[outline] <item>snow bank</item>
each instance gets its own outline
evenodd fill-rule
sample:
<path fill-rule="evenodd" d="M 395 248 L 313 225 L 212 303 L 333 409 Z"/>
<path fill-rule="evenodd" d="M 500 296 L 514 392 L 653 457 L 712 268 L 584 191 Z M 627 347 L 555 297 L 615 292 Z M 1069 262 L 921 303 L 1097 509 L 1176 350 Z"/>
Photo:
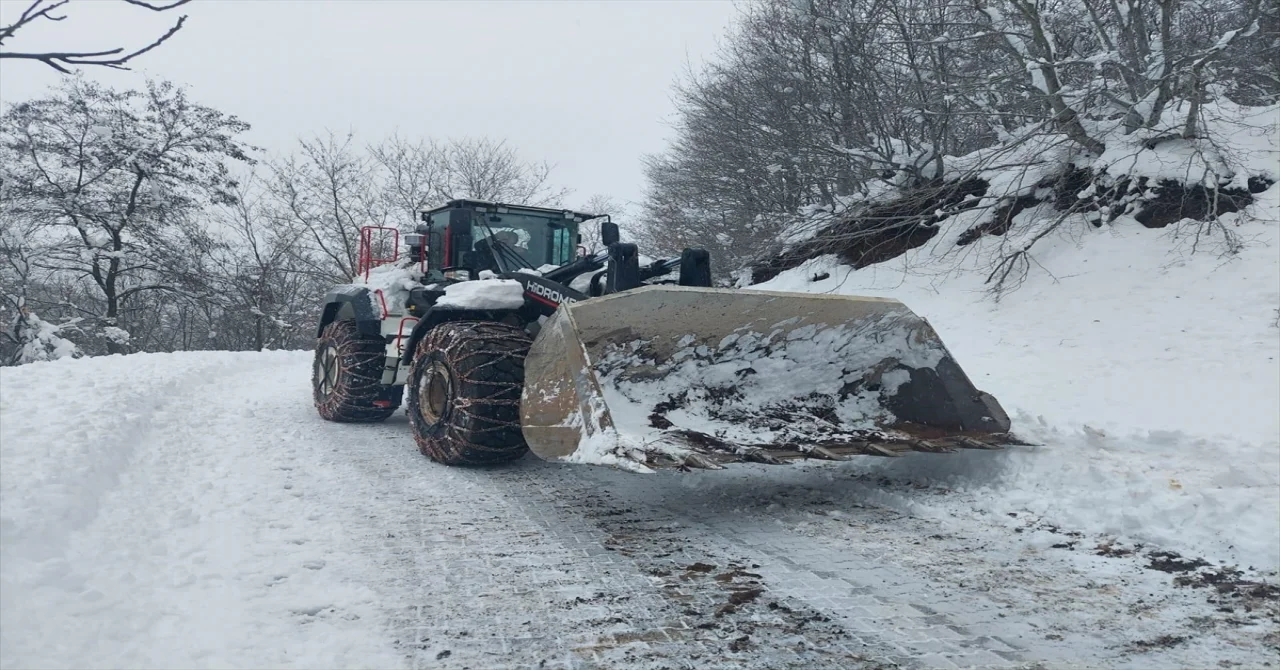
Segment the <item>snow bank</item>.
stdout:
<path fill-rule="evenodd" d="M 1045 418 L 1022 414 L 1014 418 L 1020 434 L 1042 446 L 1011 449 L 997 454 L 962 452 L 942 458 L 916 454 L 866 466 L 866 471 L 897 480 L 947 489 L 956 497 L 943 510 L 938 499 L 881 500 L 887 505 L 930 517 L 977 517 L 1014 527 L 1025 526 L 1029 518 L 1054 526 L 1163 549 L 1260 570 L 1277 570 L 1280 553 L 1280 469 L 1277 465 L 1277 447 L 1228 437 L 1205 438 L 1174 430 L 1109 431 L 1085 425 L 1054 425 Z"/>
<path fill-rule="evenodd" d="M 1002 453 L 912 457 L 867 466 L 898 476 L 985 491 L 976 504 L 987 510 L 1035 510 L 1054 522 L 1097 533 L 1118 534 L 1211 558 L 1280 569 L 1280 305 L 1280 184 L 1258 195 L 1254 205 L 1227 222 L 1247 245 L 1235 256 L 1216 254 L 1211 246 L 1192 254 L 1191 238 L 1174 227 L 1152 231 L 1126 217 L 1100 228 L 1080 226 L 1037 242 L 1032 270 L 1023 285 L 996 302 L 988 295 L 986 251 L 1001 238 L 983 238 L 958 256 L 933 242 L 886 263 L 854 271 L 824 256 L 751 288 L 894 297 L 930 321 L 976 385 L 996 396 L 1015 419 L 1014 430 L 1045 446 Z"/>
<path fill-rule="evenodd" d="M 524 288 L 518 281 L 507 279 L 485 279 L 452 284 L 445 287 L 445 295 L 436 300 L 435 307 L 445 309 L 475 309 L 479 310 L 502 309 L 518 309 L 524 305 Z"/>
<path fill-rule="evenodd" d="M 1204 139 L 1180 139 L 1179 134 L 1185 121 L 1186 106 L 1168 109 L 1160 127 L 1142 129 L 1125 134 L 1122 120 L 1086 121 L 1090 134 L 1103 140 L 1107 149 L 1099 156 L 1090 156 L 1060 134 L 1046 133 L 1037 125 L 1008 138 L 1000 145 L 961 157 L 947 157 L 947 177 L 957 179 L 977 176 L 989 182 L 987 198 L 994 199 L 1033 194 L 1041 178 L 1060 174 L 1066 165 L 1117 178 L 1168 180 L 1211 188 L 1247 188 L 1249 176 L 1263 176 L 1275 181 L 1280 175 L 1280 138 L 1276 137 L 1280 120 L 1280 105 L 1245 107 L 1220 98 L 1203 105 Z"/>

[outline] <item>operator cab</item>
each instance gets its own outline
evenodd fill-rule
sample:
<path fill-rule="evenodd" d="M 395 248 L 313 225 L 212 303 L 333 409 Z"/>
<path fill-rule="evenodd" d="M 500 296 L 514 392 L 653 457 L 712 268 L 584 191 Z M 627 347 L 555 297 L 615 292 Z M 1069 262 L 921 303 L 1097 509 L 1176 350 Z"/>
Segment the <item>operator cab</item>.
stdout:
<path fill-rule="evenodd" d="M 474 200 L 452 200 L 442 206 L 422 212 L 418 233 L 425 237 L 428 276 L 440 280 L 449 275 L 475 276 L 486 270 L 498 273 L 568 264 L 577 258 L 580 241 L 579 225 L 584 221 L 609 217 L 568 210 L 504 204 Z"/>

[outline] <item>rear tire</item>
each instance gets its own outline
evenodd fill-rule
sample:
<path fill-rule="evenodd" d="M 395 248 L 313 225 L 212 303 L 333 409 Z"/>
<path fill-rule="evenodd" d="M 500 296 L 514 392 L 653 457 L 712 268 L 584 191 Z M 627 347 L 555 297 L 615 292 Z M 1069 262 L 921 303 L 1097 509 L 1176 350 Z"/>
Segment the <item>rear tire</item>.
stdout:
<path fill-rule="evenodd" d="M 338 422 L 380 422 L 391 416 L 401 404 L 403 386 L 387 387 L 381 383 L 386 354 L 385 345 L 381 338 L 368 336 L 360 332 L 354 321 L 345 320 L 332 323 L 324 329 L 317 343 L 313 368 L 313 394 L 315 407 L 323 419 Z"/>
<path fill-rule="evenodd" d="M 529 336 L 520 328 L 493 322 L 452 322 L 438 325 L 425 335 L 417 348 L 407 381 L 409 418 L 419 450 L 434 461 L 448 465 L 477 465 L 503 463 L 521 458 L 528 450 L 520 426 L 520 400 L 523 386 L 524 360 L 531 344 Z"/>

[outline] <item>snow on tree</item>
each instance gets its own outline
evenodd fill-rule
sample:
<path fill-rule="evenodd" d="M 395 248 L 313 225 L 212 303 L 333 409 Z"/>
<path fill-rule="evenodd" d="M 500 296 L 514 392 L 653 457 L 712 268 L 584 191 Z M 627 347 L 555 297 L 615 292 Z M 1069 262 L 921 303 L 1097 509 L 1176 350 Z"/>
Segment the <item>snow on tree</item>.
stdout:
<path fill-rule="evenodd" d="M 206 206 L 233 201 L 235 183 L 227 161 L 249 162 L 248 149 L 236 136 L 249 128 L 243 121 L 192 101 L 184 90 L 166 82 L 149 82 L 144 90 L 119 91 L 77 78 L 68 78 L 48 96 L 12 105 L 0 118 L 0 146 L 6 157 L 4 207 L 7 215 L 38 224 L 46 251 L 32 262 L 36 268 L 68 279 L 65 300 L 87 319 L 86 328 L 113 327 L 131 330 L 152 318 L 143 299 L 150 293 L 173 295 L 191 291 L 201 283 L 192 246 L 204 235 L 197 222 Z M 116 353 L 127 351 L 121 339 L 103 338 L 107 350 Z"/>
<path fill-rule="evenodd" d="M 76 320 L 61 324 L 54 324 L 44 320 L 24 305 L 20 304 L 17 315 L 5 335 L 16 349 L 7 364 L 21 364 L 81 356 L 80 349 L 63 334 L 76 330 Z"/>

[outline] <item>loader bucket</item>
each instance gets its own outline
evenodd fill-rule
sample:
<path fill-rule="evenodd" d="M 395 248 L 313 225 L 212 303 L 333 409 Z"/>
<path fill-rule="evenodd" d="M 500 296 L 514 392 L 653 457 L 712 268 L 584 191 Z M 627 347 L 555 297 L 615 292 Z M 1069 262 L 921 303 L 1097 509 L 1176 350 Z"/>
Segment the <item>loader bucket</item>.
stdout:
<path fill-rule="evenodd" d="M 778 463 L 798 458 L 843 459 L 855 454 L 895 456 L 904 451 L 947 451 L 957 448 L 996 448 L 1009 437 L 1010 420 L 994 398 L 974 387 L 928 323 L 895 299 L 656 285 L 563 305 L 543 324 L 526 359 L 521 411 L 524 436 L 534 454 L 546 460 L 614 465 L 642 472 L 654 467 L 715 467 L 733 460 Z"/>

